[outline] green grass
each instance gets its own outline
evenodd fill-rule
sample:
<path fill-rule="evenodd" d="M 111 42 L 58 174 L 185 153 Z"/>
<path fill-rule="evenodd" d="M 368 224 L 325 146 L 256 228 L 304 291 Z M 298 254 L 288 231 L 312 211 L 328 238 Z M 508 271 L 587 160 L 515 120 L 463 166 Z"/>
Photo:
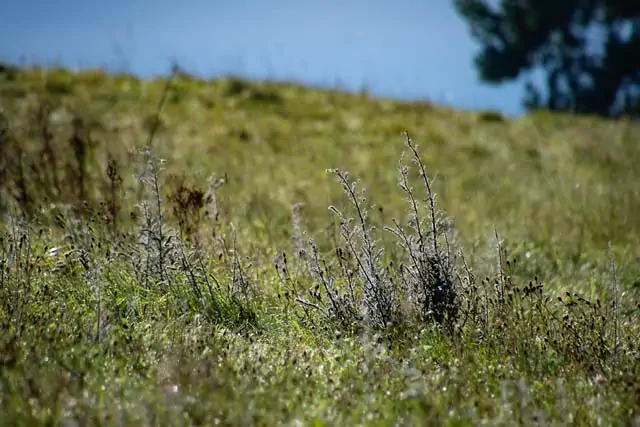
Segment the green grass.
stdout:
<path fill-rule="evenodd" d="M 640 186 L 640 126 L 632 122 L 536 112 L 513 120 L 492 112 L 462 112 L 426 103 L 407 103 L 280 83 L 253 82 L 232 78 L 204 81 L 179 73 L 172 79 L 143 80 L 93 71 L 74 74 L 62 69 L 8 68 L 0 74 L 0 425 L 638 425 L 640 421 Z M 443 309 L 435 303 L 439 284 L 455 293 L 454 301 Z"/>

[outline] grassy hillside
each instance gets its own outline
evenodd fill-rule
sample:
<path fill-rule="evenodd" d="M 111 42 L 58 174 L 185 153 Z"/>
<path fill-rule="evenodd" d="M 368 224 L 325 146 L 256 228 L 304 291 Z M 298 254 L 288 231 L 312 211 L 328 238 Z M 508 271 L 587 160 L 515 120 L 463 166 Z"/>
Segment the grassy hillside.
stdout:
<path fill-rule="evenodd" d="M 0 327 L 0 425 L 249 425 L 432 425 L 501 424 L 582 425 L 637 425 L 640 421 L 640 318 L 640 124 L 538 112 L 514 120 L 492 112 L 461 112 L 426 103 L 405 103 L 289 84 L 251 82 L 233 78 L 205 81 L 178 73 L 173 79 L 139 80 L 127 75 L 4 67 L 0 72 Z"/>

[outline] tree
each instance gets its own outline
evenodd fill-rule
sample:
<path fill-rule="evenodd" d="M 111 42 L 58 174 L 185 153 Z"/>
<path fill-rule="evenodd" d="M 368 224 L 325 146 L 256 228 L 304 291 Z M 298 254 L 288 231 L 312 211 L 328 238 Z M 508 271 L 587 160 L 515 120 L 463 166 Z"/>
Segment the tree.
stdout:
<path fill-rule="evenodd" d="M 528 109 L 539 108 L 614 117 L 624 114 L 640 116 L 640 0 L 453 0 L 456 9 L 470 25 L 472 36 L 480 42 L 482 49 L 474 60 L 481 80 L 495 84 L 525 76 L 528 90 L 523 103 Z M 532 71 L 541 70 L 546 77 L 546 95 L 532 81 Z"/>

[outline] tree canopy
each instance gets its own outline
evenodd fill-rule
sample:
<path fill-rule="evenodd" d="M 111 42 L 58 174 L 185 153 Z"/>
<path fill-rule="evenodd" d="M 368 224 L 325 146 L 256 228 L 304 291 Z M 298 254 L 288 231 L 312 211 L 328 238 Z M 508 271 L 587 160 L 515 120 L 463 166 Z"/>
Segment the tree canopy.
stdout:
<path fill-rule="evenodd" d="M 457 10 L 470 25 L 472 36 L 480 42 L 482 49 L 474 60 L 481 80 L 497 84 L 525 76 L 527 83 L 527 93 L 523 101 L 526 108 L 544 108 L 605 116 L 640 115 L 640 0 L 453 0 Z M 533 82 L 532 75 L 534 70 L 542 70 L 547 81 L 541 87 Z"/>

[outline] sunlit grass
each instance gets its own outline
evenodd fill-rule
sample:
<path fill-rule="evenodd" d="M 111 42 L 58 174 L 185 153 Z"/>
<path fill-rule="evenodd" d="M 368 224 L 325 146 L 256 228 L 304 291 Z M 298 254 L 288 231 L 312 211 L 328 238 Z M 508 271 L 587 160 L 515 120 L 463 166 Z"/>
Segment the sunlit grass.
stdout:
<path fill-rule="evenodd" d="M 640 243 L 640 126 L 631 122 L 537 112 L 510 120 L 492 112 L 463 112 L 425 103 L 404 103 L 282 83 L 251 82 L 236 78 L 202 81 L 180 73 L 172 79 L 143 80 L 100 72 L 9 68 L 0 73 L 0 335 L 0 425 L 475 425 L 631 425 L 640 422 L 639 341 Z M 432 291 L 438 273 L 448 277 L 456 291 L 456 313 L 434 322 L 421 293 Z M 438 256 L 456 258 L 451 267 L 435 272 Z M 364 200 L 348 195 L 350 181 L 366 191 Z M 372 303 L 378 296 L 393 302 L 386 310 Z M 401 229 L 409 234 L 413 223 L 415 241 L 403 243 Z M 411 192 L 401 190 L 403 163 Z M 373 298 L 366 289 L 374 281 L 380 294 Z M 432 250 L 431 227 L 437 228 L 437 248 Z M 413 155 L 404 130 L 420 150 Z M 418 175 L 420 161 L 427 171 L 426 182 Z M 367 253 L 367 239 L 382 254 Z M 437 216 L 431 216 L 431 197 L 437 204 Z M 413 212 L 410 193 L 421 205 Z M 427 250 L 416 243 L 423 232 Z M 415 232 L 416 218 L 426 227 Z"/>

